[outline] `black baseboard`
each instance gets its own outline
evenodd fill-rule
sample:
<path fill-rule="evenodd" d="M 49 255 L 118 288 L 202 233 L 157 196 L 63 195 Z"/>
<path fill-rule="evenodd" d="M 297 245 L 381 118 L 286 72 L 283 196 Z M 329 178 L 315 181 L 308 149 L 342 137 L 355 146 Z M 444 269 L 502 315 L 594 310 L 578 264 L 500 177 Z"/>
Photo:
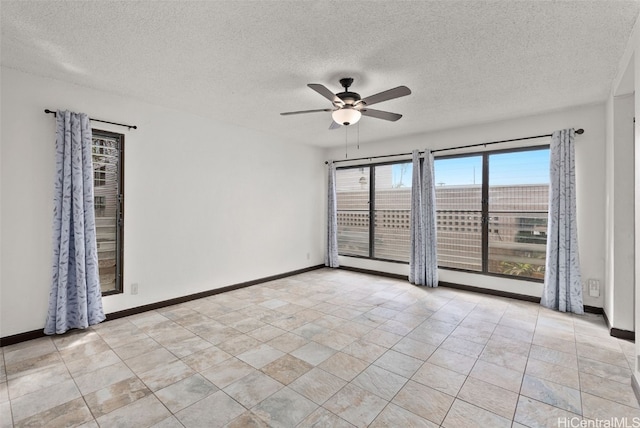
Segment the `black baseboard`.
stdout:
<path fill-rule="evenodd" d="M 601 307 L 599 313 L 602 314 L 608 328 L 612 337 L 615 337 L 620 339 L 627 340 L 635 342 L 635 332 L 627 330 L 620 329 L 612 327 L 612 326 L 606 313 Z"/>
<path fill-rule="evenodd" d="M 603 308 L 585 305 L 583 306 L 584 312 L 594 314 L 603 315 L 608 324 L 608 322 L 606 319 L 606 315 L 603 310 Z"/>
<path fill-rule="evenodd" d="M 319 269 L 324 268 L 324 265 L 316 265 L 310 267 L 244 282 L 202 292 L 158 302 L 107 314 L 105 321 L 108 321 L 157 309 L 182 303 L 246 287 L 284 278 L 295 275 Z M 45 336 L 42 329 L 30 331 L 0 338 L 0 347 L 11 345 Z"/>
<path fill-rule="evenodd" d="M 396 279 L 406 280 L 408 279 L 406 275 L 395 274 L 391 273 L 384 272 L 372 270 L 360 268 L 344 266 L 340 266 L 339 269 L 350 271 L 377 276 L 386 277 Z"/>
<path fill-rule="evenodd" d="M 540 297 L 526 295 L 498 290 L 489 289 L 480 287 L 471 286 L 454 283 L 440 281 L 438 285 L 445 287 L 458 289 L 466 291 L 497 296 L 500 297 L 510 298 L 523 301 L 527 301 L 535 303 L 540 303 Z"/>
<path fill-rule="evenodd" d="M 634 392 L 634 394 L 639 404 L 640 402 L 640 386 L 634 374 L 632 374 L 631 377 L 631 385 Z"/>

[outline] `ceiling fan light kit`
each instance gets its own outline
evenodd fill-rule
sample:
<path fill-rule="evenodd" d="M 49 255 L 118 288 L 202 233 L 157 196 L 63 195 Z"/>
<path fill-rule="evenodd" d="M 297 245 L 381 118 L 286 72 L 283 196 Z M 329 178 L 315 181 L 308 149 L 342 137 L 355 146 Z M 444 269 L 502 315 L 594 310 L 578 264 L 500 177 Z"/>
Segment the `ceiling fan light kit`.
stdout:
<path fill-rule="evenodd" d="M 300 114 L 331 111 L 333 120 L 329 129 L 337 129 L 340 125 L 347 126 L 352 125 L 358 122 L 363 115 L 379 119 L 391 121 L 398 121 L 403 115 L 384 111 L 371 109 L 368 107 L 373 104 L 405 96 L 411 94 L 410 89 L 405 86 L 401 86 L 381 92 L 363 99 L 358 93 L 350 92 L 349 89 L 353 82 L 353 78 L 344 78 L 339 80 L 345 91 L 335 94 L 321 84 L 308 84 L 309 87 L 332 102 L 334 109 L 320 109 L 280 113 L 284 115 Z"/>
<path fill-rule="evenodd" d="M 335 122 L 342 125 L 346 126 L 354 124 L 358 122 L 362 116 L 361 112 L 351 107 L 346 106 L 332 112 L 332 117 Z"/>

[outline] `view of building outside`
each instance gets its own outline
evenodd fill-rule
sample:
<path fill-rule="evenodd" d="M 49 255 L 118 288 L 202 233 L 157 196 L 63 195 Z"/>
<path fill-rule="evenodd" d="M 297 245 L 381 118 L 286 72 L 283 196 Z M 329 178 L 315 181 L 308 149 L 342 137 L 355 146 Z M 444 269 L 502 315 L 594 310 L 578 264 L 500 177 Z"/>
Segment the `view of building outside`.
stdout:
<path fill-rule="evenodd" d="M 117 290 L 117 223 L 119 202 L 118 198 L 119 192 L 119 142 L 114 139 L 93 135 L 92 157 L 94 172 L 94 201 L 99 270 L 101 289 L 103 293 Z"/>
<path fill-rule="evenodd" d="M 489 184 L 489 202 L 487 272 L 533 278 L 543 278 L 546 250 L 548 195 L 548 150 L 538 150 L 539 164 L 527 167 L 533 158 L 526 152 L 490 155 L 491 168 Z M 410 246 L 411 163 L 371 166 L 375 168 L 373 254 L 369 254 L 369 210 L 370 180 L 369 167 L 337 169 L 336 177 L 339 254 L 408 262 Z M 438 266 L 482 272 L 482 157 L 464 159 L 456 158 L 436 160 L 436 193 Z M 508 178 L 514 175 L 527 175 L 527 169 L 540 168 L 541 164 L 545 172 L 516 179 Z M 503 184 L 511 181 L 515 184 Z"/>

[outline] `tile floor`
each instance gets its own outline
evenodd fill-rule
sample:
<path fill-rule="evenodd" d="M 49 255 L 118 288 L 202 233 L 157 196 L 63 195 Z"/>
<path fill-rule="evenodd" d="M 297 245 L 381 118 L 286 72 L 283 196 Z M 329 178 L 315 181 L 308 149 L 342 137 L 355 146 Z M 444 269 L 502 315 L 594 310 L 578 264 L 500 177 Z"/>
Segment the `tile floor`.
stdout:
<path fill-rule="evenodd" d="M 640 409 L 629 383 L 635 344 L 610 337 L 601 316 L 575 316 L 549 311 L 536 304 L 443 288 L 431 289 L 416 287 L 402 281 L 339 270 L 323 269 L 105 323 L 58 337 L 49 337 L 2 348 L 0 379 L 0 426 L 167 427 L 366 427 L 503 427 L 578 426 L 579 421 L 640 417 Z"/>

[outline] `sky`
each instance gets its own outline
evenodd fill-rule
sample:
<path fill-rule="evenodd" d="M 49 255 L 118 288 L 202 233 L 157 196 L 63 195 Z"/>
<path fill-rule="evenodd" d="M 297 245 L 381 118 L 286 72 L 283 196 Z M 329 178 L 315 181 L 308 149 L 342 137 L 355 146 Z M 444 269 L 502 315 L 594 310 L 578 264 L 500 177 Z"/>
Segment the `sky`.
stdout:
<path fill-rule="evenodd" d="M 517 152 L 489 154 L 490 185 L 519 184 L 549 184 L 549 149 Z M 442 159 L 435 158 L 435 178 L 436 186 L 450 185 L 481 184 L 482 178 L 482 156 L 475 155 L 473 156 Z M 410 163 L 402 175 L 402 181 L 406 186 L 410 185 L 412 177 L 412 169 Z M 402 167 L 398 164 L 394 164 L 392 170 L 394 183 L 399 183 Z"/>

